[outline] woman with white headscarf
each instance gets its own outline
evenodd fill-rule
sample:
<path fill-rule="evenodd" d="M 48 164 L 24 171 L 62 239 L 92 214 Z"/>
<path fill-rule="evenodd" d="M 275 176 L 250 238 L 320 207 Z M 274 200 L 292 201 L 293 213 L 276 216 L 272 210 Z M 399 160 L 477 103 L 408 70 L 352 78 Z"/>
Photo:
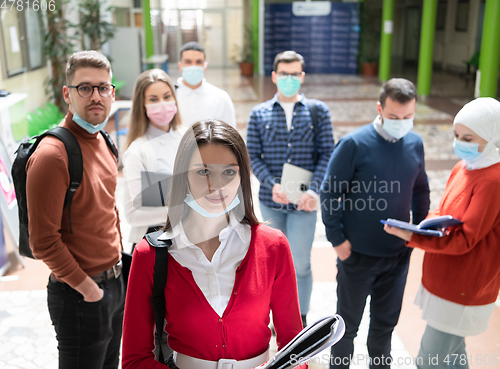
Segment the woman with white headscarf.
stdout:
<path fill-rule="evenodd" d="M 427 322 L 417 360 L 417 368 L 469 368 L 465 346 L 465 337 L 481 334 L 485 331 L 500 289 L 500 155 L 497 147 L 500 143 L 500 102 L 491 98 L 478 98 L 464 106 L 454 118 L 454 151 L 462 160 L 453 168 L 438 209 L 429 214 L 428 218 L 444 215 L 449 215 L 461 220 L 464 224 L 452 228 L 444 238 L 424 236 L 386 225 L 384 230 L 409 242 L 406 246 L 426 250 L 423 265 L 422 283 L 415 301 L 423 310 L 423 317 Z"/>

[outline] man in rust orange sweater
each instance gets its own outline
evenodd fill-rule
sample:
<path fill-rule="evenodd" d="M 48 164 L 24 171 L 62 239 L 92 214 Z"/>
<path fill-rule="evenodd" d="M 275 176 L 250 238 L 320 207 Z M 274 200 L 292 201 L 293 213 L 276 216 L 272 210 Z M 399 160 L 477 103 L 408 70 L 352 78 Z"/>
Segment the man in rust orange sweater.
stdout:
<path fill-rule="evenodd" d="M 99 130 L 105 126 L 114 97 L 114 87 L 111 83 L 111 67 L 107 58 L 95 51 L 84 51 L 71 55 L 66 68 L 66 85 L 63 89 L 64 98 L 70 109 L 61 125 L 71 131 L 80 145 L 83 161 L 83 173 L 81 182 L 74 195 L 71 207 L 71 225 L 68 209 L 64 207 L 65 197 L 69 184 L 68 157 L 63 142 L 54 137 L 45 137 L 27 163 L 27 196 L 29 223 L 30 243 L 34 256 L 47 264 L 51 271 L 48 287 L 48 305 L 50 316 L 56 332 L 59 354 L 59 368 L 118 368 L 124 301 L 124 290 L 121 269 L 119 220 L 115 205 L 115 192 L 117 177 L 117 161 Z"/>

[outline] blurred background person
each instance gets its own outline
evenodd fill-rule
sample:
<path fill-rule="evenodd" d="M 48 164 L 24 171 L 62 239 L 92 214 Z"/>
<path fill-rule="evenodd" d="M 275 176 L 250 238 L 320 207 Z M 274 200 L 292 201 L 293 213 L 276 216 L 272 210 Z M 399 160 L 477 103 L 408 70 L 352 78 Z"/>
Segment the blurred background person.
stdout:
<path fill-rule="evenodd" d="M 141 176 L 145 176 L 142 172 L 157 173 L 167 176 L 172 175 L 176 152 L 185 129 L 181 127 L 182 123 L 180 114 L 178 110 L 175 89 L 169 76 L 162 69 L 153 69 L 144 72 L 139 76 L 134 86 L 132 110 L 127 139 L 127 148 L 123 156 L 123 172 L 126 182 L 123 201 L 125 218 L 132 227 L 127 241 L 133 244 L 139 242 L 148 231 L 154 231 L 156 226 L 164 226 L 167 212 L 166 206 L 143 206 Z"/>
<path fill-rule="evenodd" d="M 337 311 L 346 321 L 346 333 L 342 340 L 331 348 L 332 358 L 342 358 L 340 364 L 330 363 L 330 369 L 349 369 L 349 360 L 354 350 L 354 343 L 366 304 L 367 297 L 370 296 L 370 322 L 367 340 L 368 353 L 373 362 L 384 363 L 376 367 L 389 369 L 392 333 L 399 319 L 410 261 L 411 253 L 403 241 L 384 232 L 380 223 L 381 219 L 394 218 L 409 221 L 412 215 L 414 224 L 418 224 L 428 214 L 430 202 L 428 180 L 425 169 L 424 148 L 422 138 L 412 130 L 417 100 L 417 90 L 412 82 L 402 78 L 393 78 L 386 82 L 381 89 L 377 106 L 379 114 L 373 122 L 358 128 L 340 139 L 331 157 L 321 192 L 322 217 L 326 230 L 326 236 L 333 246 L 337 255 Z"/>
<path fill-rule="evenodd" d="M 486 329 L 500 290 L 500 157 L 498 149 L 500 142 L 500 102 L 492 98 L 479 98 L 467 104 L 459 111 L 454 120 L 454 146 L 456 155 L 462 159 L 452 170 L 438 209 L 429 214 L 429 218 L 444 215 L 450 215 L 462 221 L 463 225 L 452 228 L 446 237 L 430 237 L 387 226 L 383 229 L 409 242 L 407 246 L 425 250 L 423 265 L 422 283 L 415 301 L 423 310 L 423 317 L 427 322 L 417 360 L 418 368 L 469 368 L 465 345 L 465 337 L 483 333 Z"/>
<path fill-rule="evenodd" d="M 249 119 L 247 135 L 247 144 L 253 172 L 260 182 L 259 197 L 262 218 L 273 227 L 282 231 L 286 236 L 290 244 L 296 272 L 301 314 L 303 325 L 307 326 L 307 315 L 309 311 L 313 284 L 311 265 L 311 252 L 315 234 L 320 188 L 330 156 L 334 148 L 333 130 L 328 106 L 322 101 L 307 98 L 299 91 L 305 78 L 304 65 L 304 58 L 295 51 L 289 50 L 276 55 L 273 65 L 272 80 L 278 89 L 273 98 L 253 108 Z M 289 183 L 282 183 L 283 168 L 286 163 L 311 172 L 312 178 L 296 203 L 292 202 L 286 193 Z"/>
<path fill-rule="evenodd" d="M 192 41 L 183 45 L 180 50 L 180 60 L 177 64 L 182 75 L 177 81 L 177 91 L 179 106 L 183 116 L 183 125 L 190 126 L 199 121 L 207 119 L 218 119 L 236 128 L 235 108 L 232 101 L 227 92 L 207 82 L 205 78 L 205 72 L 209 66 L 206 60 L 205 49 L 197 42 Z"/>

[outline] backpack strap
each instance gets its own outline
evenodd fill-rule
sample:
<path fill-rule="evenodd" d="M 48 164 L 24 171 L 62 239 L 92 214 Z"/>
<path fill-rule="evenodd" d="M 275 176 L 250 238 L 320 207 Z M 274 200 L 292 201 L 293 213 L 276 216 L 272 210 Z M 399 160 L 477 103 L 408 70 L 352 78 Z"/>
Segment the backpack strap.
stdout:
<path fill-rule="evenodd" d="M 307 99 L 307 106 L 309 110 L 313 127 L 314 139 L 313 163 L 316 165 L 319 159 L 319 155 L 317 141 L 316 143 L 318 136 L 318 106 L 315 100 Z"/>
<path fill-rule="evenodd" d="M 83 161 L 80 146 L 76 138 L 69 129 L 62 127 L 56 127 L 47 131 L 40 136 L 37 141 L 40 142 L 41 139 L 46 136 L 54 136 L 63 142 L 68 156 L 68 167 L 70 180 L 70 184 L 65 197 L 64 206 L 68 207 L 69 224 L 71 233 L 73 235 L 71 221 L 71 205 L 73 197 L 81 182 L 83 173 Z"/>
<path fill-rule="evenodd" d="M 105 140 L 108 147 L 112 152 L 117 160 L 118 160 L 119 154 L 114 142 L 113 141 L 108 133 L 104 130 L 100 130 L 101 133 Z"/>
<path fill-rule="evenodd" d="M 164 318 L 166 309 L 165 302 L 165 292 L 168 270 L 168 247 L 172 245 L 172 240 L 158 240 L 159 236 L 165 232 L 161 231 L 157 231 L 145 235 L 146 240 L 151 246 L 155 247 L 155 255 L 154 278 L 153 294 L 151 298 L 151 302 L 153 306 L 156 329 L 160 343 L 161 343 L 164 330 Z M 159 356 L 158 361 L 164 364 L 165 358 L 160 344 Z"/>

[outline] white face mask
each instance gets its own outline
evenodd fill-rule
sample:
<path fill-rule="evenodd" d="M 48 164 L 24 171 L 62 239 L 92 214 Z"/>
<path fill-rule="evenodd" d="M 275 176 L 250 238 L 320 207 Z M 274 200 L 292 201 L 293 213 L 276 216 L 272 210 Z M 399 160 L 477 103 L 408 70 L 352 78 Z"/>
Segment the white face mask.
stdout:
<path fill-rule="evenodd" d="M 198 66 L 188 66 L 182 68 L 182 76 L 183 78 L 188 84 L 193 86 L 197 85 L 202 82 L 202 81 L 204 77 L 204 67 Z"/>
<path fill-rule="evenodd" d="M 383 129 L 390 135 L 396 139 L 400 139 L 406 135 L 413 127 L 413 122 L 414 118 L 404 119 L 400 120 L 396 119 L 388 119 L 384 117 L 383 120 Z"/>
<path fill-rule="evenodd" d="M 236 207 L 240 202 L 238 195 L 237 194 L 231 203 L 230 203 L 224 211 L 217 213 L 211 213 L 206 210 L 197 203 L 197 202 L 191 194 L 187 194 L 186 199 L 183 201 L 192 209 L 204 217 L 209 218 L 215 218 L 220 216 L 228 212 Z"/>
<path fill-rule="evenodd" d="M 81 127 L 91 134 L 94 134 L 98 132 L 103 129 L 106 125 L 109 117 L 105 119 L 102 123 L 95 125 L 89 123 L 79 116 L 77 112 L 75 110 L 72 120 Z"/>

